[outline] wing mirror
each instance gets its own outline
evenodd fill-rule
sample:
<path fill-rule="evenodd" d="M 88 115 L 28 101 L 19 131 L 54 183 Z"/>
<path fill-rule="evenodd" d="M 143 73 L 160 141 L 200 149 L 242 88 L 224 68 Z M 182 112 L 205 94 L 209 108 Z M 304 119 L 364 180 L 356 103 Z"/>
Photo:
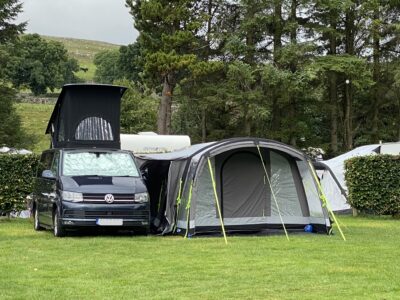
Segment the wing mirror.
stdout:
<path fill-rule="evenodd" d="M 46 179 L 54 179 L 56 178 L 54 174 L 51 170 L 44 170 L 42 173 L 42 177 Z"/>

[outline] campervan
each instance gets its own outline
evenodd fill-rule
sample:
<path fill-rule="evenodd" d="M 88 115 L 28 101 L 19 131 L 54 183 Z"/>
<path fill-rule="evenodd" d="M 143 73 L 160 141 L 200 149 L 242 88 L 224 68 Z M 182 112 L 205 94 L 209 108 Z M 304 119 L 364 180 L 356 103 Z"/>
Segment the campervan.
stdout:
<path fill-rule="evenodd" d="M 52 229 L 56 237 L 64 236 L 68 229 L 75 229 L 84 227 L 129 228 L 138 231 L 147 232 L 149 228 L 149 217 L 150 211 L 148 194 L 132 153 L 128 151 L 120 150 L 120 130 L 119 126 L 120 112 L 120 100 L 125 91 L 124 87 L 108 85 L 82 84 L 64 85 L 48 125 L 46 132 L 51 135 L 51 146 L 49 150 L 44 151 L 41 157 L 35 181 L 32 206 L 35 230 Z"/>

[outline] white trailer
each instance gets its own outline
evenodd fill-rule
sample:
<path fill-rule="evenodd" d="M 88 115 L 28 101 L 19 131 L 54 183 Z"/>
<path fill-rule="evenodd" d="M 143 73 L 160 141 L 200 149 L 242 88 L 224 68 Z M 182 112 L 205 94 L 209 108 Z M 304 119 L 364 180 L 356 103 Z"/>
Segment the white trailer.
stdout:
<path fill-rule="evenodd" d="M 120 134 L 121 146 L 121 150 L 127 150 L 131 151 L 135 154 L 165 153 L 180 150 L 187 148 L 191 146 L 191 141 L 189 136 L 185 135 L 159 135 L 155 133 L 151 132 L 145 132 L 137 134 Z"/>

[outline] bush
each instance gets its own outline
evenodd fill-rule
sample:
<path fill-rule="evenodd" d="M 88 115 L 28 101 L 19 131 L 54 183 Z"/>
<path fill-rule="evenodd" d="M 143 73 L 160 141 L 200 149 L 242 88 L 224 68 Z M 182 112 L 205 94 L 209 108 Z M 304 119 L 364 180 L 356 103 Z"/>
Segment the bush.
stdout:
<path fill-rule="evenodd" d="M 33 179 L 35 175 L 39 158 L 37 155 L 20 155 L 0 154 L 0 212 L 9 214 L 12 211 L 20 211 L 26 209 L 26 204 L 25 202 L 26 196 L 30 194 L 33 190 Z"/>
<path fill-rule="evenodd" d="M 351 206 L 364 213 L 382 215 L 391 215 L 395 216 L 400 214 L 400 156 L 384 155 L 377 155 L 375 156 L 369 156 L 353 158 L 346 161 L 345 166 L 346 171 L 345 176 L 349 194 L 348 201 Z"/>

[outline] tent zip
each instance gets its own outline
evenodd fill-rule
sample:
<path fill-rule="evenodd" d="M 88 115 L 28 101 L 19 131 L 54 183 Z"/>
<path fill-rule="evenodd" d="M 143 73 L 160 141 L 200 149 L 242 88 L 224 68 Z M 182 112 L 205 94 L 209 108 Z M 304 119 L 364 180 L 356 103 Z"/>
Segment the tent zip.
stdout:
<path fill-rule="evenodd" d="M 211 163 L 209 156 L 208 159 L 208 165 L 211 178 L 212 182 L 215 199 L 216 204 L 218 212 L 222 230 L 225 242 L 226 245 L 228 243 L 226 235 L 225 228 L 222 217 L 221 209 L 220 208 L 218 196 L 216 187 L 216 183 L 215 181 Z"/>
<path fill-rule="evenodd" d="M 274 192 L 272 187 L 270 179 L 265 165 L 264 160 L 261 153 L 259 145 L 257 145 L 258 152 L 260 157 L 267 180 L 271 190 L 271 193 L 272 195 L 277 208 L 280 219 L 285 233 L 286 237 L 288 241 L 290 240 L 288 234 L 286 227 L 283 220 L 279 206 Z"/>
<path fill-rule="evenodd" d="M 333 211 L 330 206 L 329 202 L 328 202 L 326 197 L 323 191 L 319 180 L 312 163 L 310 160 L 308 160 L 309 166 L 315 180 L 316 181 L 319 192 L 320 199 L 324 207 L 325 206 L 327 208 L 328 212 L 332 217 L 337 226 L 340 233 L 344 241 L 346 241 L 346 239 L 343 232 L 335 215 Z"/>
<path fill-rule="evenodd" d="M 188 233 L 190 225 L 190 211 L 192 195 L 193 181 L 193 179 L 190 184 L 188 200 L 186 207 L 187 213 L 186 211 L 187 217 L 187 226 L 184 238 L 186 238 L 188 237 Z"/>

